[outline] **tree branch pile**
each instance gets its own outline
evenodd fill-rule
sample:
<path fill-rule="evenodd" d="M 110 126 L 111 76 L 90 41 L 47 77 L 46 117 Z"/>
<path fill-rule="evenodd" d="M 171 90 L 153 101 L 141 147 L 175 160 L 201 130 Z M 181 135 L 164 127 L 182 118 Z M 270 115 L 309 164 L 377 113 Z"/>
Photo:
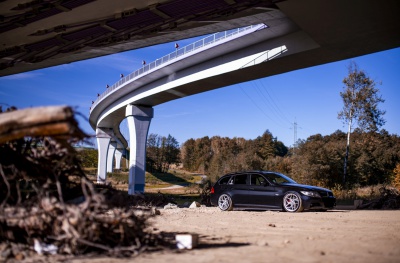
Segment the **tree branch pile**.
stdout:
<path fill-rule="evenodd" d="M 379 198 L 368 201 L 364 201 L 363 204 L 358 207 L 358 209 L 400 209 L 400 193 L 396 188 L 390 187 L 386 187 L 384 186 L 379 189 L 380 194 Z"/>
<path fill-rule="evenodd" d="M 27 257 L 26 247 L 38 253 L 79 255 L 91 252 L 119 256 L 128 256 L 137 254 L 141 251 L 167 243 L 163 237 L 146 232 L 147 220 L 151 214 L 150 210 L 140 211 L 127 207 L 115 207 L 107 200 L 105 195 L 97 190 L 95 185 L 87 179 L 80 166 L 71 142 L 79 140 L 85 136 L 79 129 L 76 122 L 72 116 L 72 110 L 66 106 L 61 109 L 55 108 L 45 110 L 48 114 L 44 120 L 38 116 L 36 121 L 29 120 L 28 126 L 21 118 L 21 113 L 17 111 L 2 113 L 0 107 L 0 123 L 7 124 L 0 131 L 0 242 L 4 251 L 0 257 L 7 258 Z M 24 132 L 14 132 L 13 124 L 18 131 L 23 127 Z M 56 132 L 56 127 L 67 127 Z M 53 137 L 42 137 L 50 134 Z M 31 137 L 23 137 L 24 133 Z M 24 114 L 31 114 L 28 110 Z"/>

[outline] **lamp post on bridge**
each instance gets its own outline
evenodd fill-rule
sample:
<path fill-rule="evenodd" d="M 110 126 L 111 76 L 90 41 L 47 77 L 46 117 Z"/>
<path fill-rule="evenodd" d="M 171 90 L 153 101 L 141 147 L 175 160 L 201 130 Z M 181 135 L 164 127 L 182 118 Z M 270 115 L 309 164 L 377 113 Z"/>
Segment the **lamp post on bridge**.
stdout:
<path fill-rule="evenodd" d="M 177 43 L 175 43 L 176 57 L 178 56 L 177 52 L 179 47 L 179 44 Z"/>

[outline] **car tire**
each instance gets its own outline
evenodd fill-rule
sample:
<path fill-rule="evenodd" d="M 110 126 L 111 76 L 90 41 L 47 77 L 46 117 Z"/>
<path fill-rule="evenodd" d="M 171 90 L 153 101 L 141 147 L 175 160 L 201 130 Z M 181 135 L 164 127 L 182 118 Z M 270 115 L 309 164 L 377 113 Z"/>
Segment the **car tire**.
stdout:
<path fill-rule="evenodd" d="M 303 209 L 302 200 L 300 194 L 296 192 L 289 192 L 285 194 L 283 198 L 283 207 L 286 212 L 290 212 L 294 213 L 295 212 L 299 212 L 303 211 L 304 207 Z"/>
<path fill-rule="evenodd" d="M 218 199 L 218 207 L 223 211 L 231 211 L 233 208 L 233 204 L 232 200 L 230 196 L 226 194 L 222 194 Z"/>

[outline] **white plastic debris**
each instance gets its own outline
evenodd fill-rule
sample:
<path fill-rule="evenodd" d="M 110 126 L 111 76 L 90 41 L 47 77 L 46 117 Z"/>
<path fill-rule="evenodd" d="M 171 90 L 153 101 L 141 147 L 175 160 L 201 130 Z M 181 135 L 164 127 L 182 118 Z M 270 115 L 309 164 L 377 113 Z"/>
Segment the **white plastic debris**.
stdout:
<path fill-rule="evenodd" d="M 191 207 L 191 209 L 200 207 L 201 204 L 195 201 L 189 206 L 190 209 Z"/>
<path fill-rule="evenodd" d="M 175 239 L 176 239 L 178 249 L 191 249 L 197 246 L 198 244 L 198 235 L 196 234 L 177 234 Z"/>
<path fill-rule="evenodd" d="M 53 255 L 57 254 L 58 248 L 58 247 L 52 244 L 50 244 L 40 243 L 39 240 L 35 239 L 34 240 L 34 250 L 40 255 L 42 255 L 46 253 L 49 254 Z"/>
<path fill-rule="evenodd" d="M 163 207 L 165 208 L 163 209 L 174 209 L 178 208 L 178 206 L 174 204 L 170 203 L 169 203 Z"/>

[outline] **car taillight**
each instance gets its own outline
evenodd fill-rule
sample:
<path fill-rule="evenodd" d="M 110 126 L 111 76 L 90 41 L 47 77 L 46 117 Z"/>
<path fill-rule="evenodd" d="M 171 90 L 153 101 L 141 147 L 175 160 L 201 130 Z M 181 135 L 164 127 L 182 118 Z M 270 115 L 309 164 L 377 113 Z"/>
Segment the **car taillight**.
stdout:
<path fill-rule="evenodd" d="M 210 193 L 213 194 L 214 194 L 214 187 L 212 187 Z"/>

